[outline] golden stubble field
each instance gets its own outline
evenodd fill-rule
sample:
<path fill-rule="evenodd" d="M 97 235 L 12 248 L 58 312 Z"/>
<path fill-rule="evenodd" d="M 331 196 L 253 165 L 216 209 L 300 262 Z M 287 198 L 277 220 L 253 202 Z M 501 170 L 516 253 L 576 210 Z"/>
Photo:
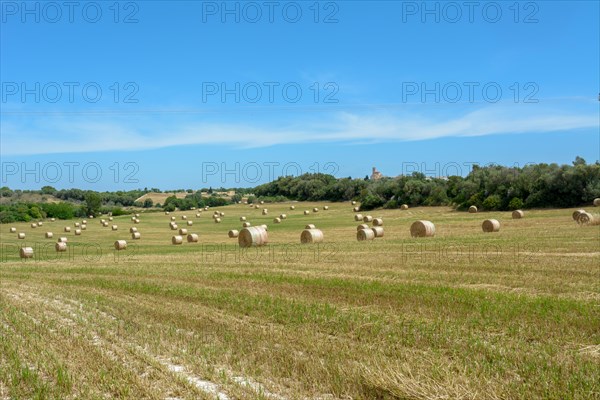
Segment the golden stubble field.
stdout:
<path fill-rule="evenodd" d="M 73 221 L 47 221 L 35 230 L 25 223 L 1 225 L 0 302 L 0 399 L 104 399 L 108 398 L 153 399 L 588 399 L 600 398 L 600 226 L 577 226 L 568 209 L 526 211 L 524 220 L 513 220 L 509 212 L 466 213 L 440 207 L 361 212 L 384 220 L 385 236 L 369 242 L 357 242 L 355 216 L 349 203 L 314 203 L 285 203 L 267 204 L 256 210 L 242 204 L 217 209 L 226 213 L 219 225 L 212 222 L 212 209 L 195 218 L 196 211 L 142 213 L 138 224 L 141 240 L 130 240 L 130 215 L 113 218 L 118 230 L 101 227 L 99 219 L 88 219 L 87 230 L 75 237 Z M 229 230 L 241 228 L 240 215 L 255 225 L 268 223 L 270 244 L 262 248 L 239 251 L 237 240 L 226 237 Z M 199 242 L 171 245 L 170 215 L 176 217 L 179 226 L 199 235 Z M 410 238 L 409 224 L 423 218 L 436 224 L 435 238 Z M 319 245 L 300 245 L 300 233 L 309 222 L 324 232 L 325 242 Z M 490 217 L 501 221 L 500 233 L 482 233 L 481 222 Z M 58 257 L 53 245 L 60 236 L 67 236 L 69 250 Z M 33 259 L 19 260 L 18 249 L 25 245 L 35 248 Z M 117 253 L 112 245 L 116 239 L 128 240 L 128 249 Z M 9 231 L 11 225 L 27 235 L 23 241 Z M 280 225 L 271 221 L 283 212 L 288 216 Z M 180 216 L 186 215 L 194 224 L 186 227 Z M 48 230 L 54 233 L 52 240 L 43 238 Z M 316 206 L 319 213 L 302 214 Z M 63 233 L 64 225 L 73 227 L 71 233 Z M 263 207 L 270 209 L 267 216 L 260 215 Z"/>

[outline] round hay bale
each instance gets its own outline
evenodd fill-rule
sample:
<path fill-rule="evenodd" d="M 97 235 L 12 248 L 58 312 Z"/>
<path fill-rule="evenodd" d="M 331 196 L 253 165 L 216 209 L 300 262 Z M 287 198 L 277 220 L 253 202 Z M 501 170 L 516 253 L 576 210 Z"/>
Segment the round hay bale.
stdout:
<path fill-rule="evenodd" d="M 268 226 L 265 224 L 263 224 L 258 227 L 260 227 L 266 231 L 268 231 Z"/>
<path fill-rule="evenodd" d="M 37 222 L 37 226 L 39 227 L 43 226 L 43 222 L 42 221 L 38 221 L 40 222 Z"/>
<path fill-rule="evenodd" d="M 478 210 L 476 206 L 473 205 L 469 207 L 468 212 L 471 213 L 477 213 Z"/>
<path fill-rule="evenodd" d="M 53 238 L 53 233 L 51 232 L 46 232 L 45 235 L 46 238 Z"/>
<path fill-rule="evenodd" d="M 356 201 L 352 201 L 351 203 L 352 205 L 356 205 L 358 203 Z"/>
<path fill-rule="evenodd" d="M 291 210 L 295 210 L 295 205 L 294 207 L 293 205 L 288 208 Z"/>
<path fill-rule="evenodd" d="M 140 219 L 138 219 L 136 218 L 134 222 L 135 224 L 139 224 L 140 223 Z"/>
<path fill-rule="evenodd" d="M 187 242 L 190 243 L 197 243 L 199 240 L 198 234 L 190 234 L 188 235 L 187 236 Z"/>
<path fill-rule="evenodd" d="M 414 237 L 431 237 L 435 235 L 435 225 L 430 221 L 420 220 L 413 223 L 410 228 L 411 236 Z"/>
<path fill-rule="evenodd" d="M 580 225 L 584 225 L 591 224 L 594 220 L 594 216 L 591 214 L 587 212 L 583 212 L 578 215 L 578 217 L 577 221 Z"/>
<path fill-rule="evenodd" d="M 257 204 L 255 205 L 254 206 L 255 209 L 259 209 L 259 205 Z"/>
<path fill-rule="evenodd" d="M 362 229 L 357 231 L 357 240 L 360 241 L 373 240 L 375 237 L 375 233 L 370 229 Z"/>
<path fill-rule="evenodd" d="M 104 227 L 108 227 L 109 225 L 108 221 L 106 221 L 101 225 Z"/>
<path fill-rule="evenodd" d="M 221 218 L 215 218 L 214 222 L 217 223 L 221 223 Z"/>
<path fill-rule="evenodd" d="M 19 238 L 17 239 L 25 239 L 25 233 L 18 233 L 17 237 Z"/>
<path fill-rule="evenodd" d="M 86 224 L 89 222 L 86 220 L 82 220 L 81 224 L 82 222 L 82 224 Z"/>
<path fill-rule="evenodd" d="M 137 231 L 139 230 L 135 227 L 131 227 L 129 231 L 131 233 L 139 232 Z"/>
<path fill-rule="evenodd" d="M 354 207 L 353 210 L 353 212 L 359 212 L 360 211 L 360 207 Z"/>
<path fill-rule="evenodd" d="M 204 209 L 206 211 L 208 211 L 209 207 L 210 206 L 205 206 Z"/>
<path fill-rule="evenodd" d="M 305 227 L 305 229 L 309 230 L 312 229 L 316 229 L 316 226 L 313 224 L 307 224 Z"/>
<path fill-rule="evenodd" d="M 228 233 L 228 237 L 231 238 L 237 238 L 239 235 L 239 231 L 237 230 L 230 230 Z"/>
<path fill-rule="evenodd" d="M 37 223 L 31 223 L 31 228 L 35 229 L 36 227 L 37 229 Z"/>
<path fill-rule="evenodd" d="M 186 215 L 182 215 L 181 218 L 183 220 L 187 220 L 187 216 Z"/>
<path fill-rule="evenodd" d="M 363 217 L 363 222 L 371 222 L 373 221 L 373 217 L 369 215 L 367 215 Z"/>
<path fill-rule="evenodd" d="M 188 234 L 188 230 L 184 228 L 180 228 L 182 229 L 179 229 L 179 235 L 186 235 Z"/>
<path fill-rule="evenodd" d="M 77 236 L 81 235 L 82 231 L 81 233 L 81 229 L 76 229 L 74 232 L 75 235 Z"/>
<path fill-rule="evenodd" d="M 58 242 L 61 243 L 66 243 L 68 242 L 68 238 L 66 237 L 59 237 Z"/>
<path fill-rule="evenodd" d="M 63 252 L 67 251 L 67 243 L 65 242 L 57 242 L 55 245 L 55 251 L 58 252 Z"/>
<path fill-rule="evenodd" d="M 165 211 L 165 215 L 169 215 L 171 213 L 169 211 Z"/>
<path fill-rule="evenodd" d="M 329 208 L 329 206 L 325 206 L 324 205 L 323 210 L 328 210 Z"/>
<path fill-rule="evenodd" d="M 596 207 L 600 207 L 600 198 L 595 198 L 593 201 L 593 205 Z"/>
<path fill-rule="evenodd" d="M 193 221 L 189 220 L 187 222 L 187 226 L 193 226 Z"/>
<path fill-rule="evenodd" d="M 80 228 L 82 229 L 80 230 L 86 230 L 87 229 L 87 225 L 86 224 L 82 224 Z"/>
<path fill-rule="evenodd" d="M 101 225 L 103 225 L 106 221 L 107 220 L 101 219 L 100 222 Z"/>
<path fill-rule="evenodd" d="M 265 203 L 265 202 L 261 200 L 260 203 L 261 205 Z"/>
<path fill-rule="evenodd" d="M 118 226 L 116 225 L 112 225 L 111 228 L 112 231 L 116 231 L 118 230 Z"/>
<path fill-rule="evenodd" d="M 9 233 L 16 233 L 17 230 L 16 227 L 11 227 L 9 231 L 11 232 Z"/>
<path fill-rule="evenodd" d="M 580 209 L 573 212 L 572 215 L 573 220 L 577 222 L 578 220 L 578 218 L 581 213 L 585 213 L 586 211 L 582 209 Z"/>
<path fill-rule="evenodd" d="M 357 231 L 363 229 L 370 229 L 369 225 L 365 224 L 359 224 L 357 227 Z"/>
<path fill-rule="evenodd" d="M 71 230 L 71 228 L 69 227 L 64 227 L 64 232 L 70 232 Z"/>
<path fill-rule="evenodd" d="M 372 222 L 374 226 L 383 226 L 383 219 L 381 218 L 374 218 Z"/>
<path fill-rule="evenodd" d="M 280 214 L 279 218 L 282 220 L 286 219 L 287 217 L 287 215 L 285 214 Z"/>
<path fill-rule="evenodd" d="M 171 221 L 175 221 L 176 219 L 176 217 L 172 216 L 170 217 Z"/>
<path fill-rule="evenodd" d="M 300 239 L 301 243 L 304 244 L 320 243 L 323 242 L 324 237 L 322 231 L 318 229 L 306 229 L 302 231 Z"/>
<path fill-rule="evenodd" d="M 194 210 L 197 208 L 195 207 L 191 207 L 190 210 Z"/>
<path fill-rule="evenodd" d="M 132 222 L 135 221 L 136 217 L 134 216 L 133 216 L 130 218 Z"/>
<path fill-rule="evenodd" d="M 281 218 L 277 217 L 273 219 L 273 222 L 277 224 L 281 223 Z"/>
<path fill-rule="evenodd" d="M 268 235 L 267 231 L 260 226 L 255 226 L 242 229 L 239 233 L 238 239 L 238 243 L 240 247 L 245 248 L 256 246 L 262 246 L 268 244 Z"/>
<path fill-rule="evenodd" d="M 376 226 L 371 228 L 375 236 L 375 238 L 379 238 L 384 236 L 384 228 L 381 226 Z"/>
<path fill-rule="evenodd" d="M 223 217 L 225 216 L 225 213 L 224 212 L 220 212 L 220 216 Z"/>
<path fill-rule="evenodd" d="M 314 207 L 312 211 L 315 213 L 316 213 L 320 210 L 316 207 L 315 208 Z"/>
<path fill-rule="evenodd" d="M 308 215 L 311 213 L 307 210 L 305 210 L 304 213 L 304 215 Z"/>
<path fill-rule="evenodd" d="M 242 224 L 243 228 L 246 228 L 251 226 L 251 223 L 249 222 L 245 222 Z"/>
<path fill-rule="evenodd" d="M 178 225 L 176 224 L 171 224 L 170 227 L 171 230 L 176 230 L 178 229 Z"/>
<path fill-rule="evenodd" d="M 200 218 L 201 214 L 200 213 L 196 213 L 196 218 Z"/>
<path fill-rule="evenodd" d="M 176 236 L 172 236 L 172 244 L 175 245 L 181 245 L 183 243 L 183 239 L 182 236 L 178 235 L 174 235 Z"/>
<path fill-rule="evenodd" d="M 135 218 L 139 218 L 140 216 L 139 212 L 138 214 L 137 212 L 134 216 Z"/>
<path fill-rule="evenodd" d="M 113 221 L 113 217 L 109 217 L 108 220 L 109 221 Z"/>
<path fill-rule="evenodd" d="M 514 210 L 512 213 L 512 219 L 520 219 L 524 217 L 524 212 L 521 210 Z"/>
<path fill-rule="evenodd" d="M 56 219 L 55 218 L 51 218 L 50 220 L 51 222 L 55 222 Z"/>
<path fill-rule="evenodd" d="M 358 223 L 358 221 L 362 221 L 363 219 L 363 218 L 362 214 L 355 214 L 354 218 L 356 222 L 357 221 Z"/>
<path fill-rule="evenodd" d="M 20 249 L 20 258 L 32 258 L 33 256 L 33 248 L 29 247 L 23 247 L 21 248 Z"/>
<path fill-rule="evenodd" d="M 241 218 L 240 216 L 240 221 L 243 222 L 247 220 L 248 219 L 244 216 L 242 216 Z"/>
<path fill-rule="evenodd" d="M 131 234 L 131 238 L 134 240 L 139 240 L 141 237 L 141 233 L 136 231 L 137 232 L 132 232 Z"/>
<path fill-rule="evenodd" d="M 268 213 L 268 209 L 263 209 L 262 211 L 262 215 L 267 215 Z"/>
<path fill-rule="evenodd" d="M 483 220 L 482 227 L 483 231 L 487 233 L 494 232 L 498 232 L 500 229 L 500 224 L 498 220 L 494 219 L 489 219 L 484 221 Z"/>
<path fill-rule="evenodd" d="M 114 242 L 114 246 L 116 250 L 125 250 L 127 247 L 127 242 L 124 240 L 118 240 Z"/>

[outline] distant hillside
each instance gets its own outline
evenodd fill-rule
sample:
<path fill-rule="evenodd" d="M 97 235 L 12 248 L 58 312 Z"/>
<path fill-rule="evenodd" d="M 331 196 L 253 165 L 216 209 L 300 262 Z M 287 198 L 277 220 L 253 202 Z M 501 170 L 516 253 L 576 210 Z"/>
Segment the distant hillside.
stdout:
<path fill-rule="evenodd" d="M 175 195 L 179 199 L 185 198 L 188 194 L 187 192 L 165 193 L 161 193 L 151 192 L 143 195 L 135 200 L 135 202 L 139 202 L 143 203 L 147 199 L 151 199 L 153 202 L 153 204 L 164 204 L 165 200 L 169 197 Z"/>
<path fill-rule="evenodd" d="M 61 200 L 52 195 L 36 193 L 14 193 L 10 196 L 4 196 L 0 197 L 0 204 L 10 204 L 19 202 L 30 203 L 57 203 L 61 202 Z"/>

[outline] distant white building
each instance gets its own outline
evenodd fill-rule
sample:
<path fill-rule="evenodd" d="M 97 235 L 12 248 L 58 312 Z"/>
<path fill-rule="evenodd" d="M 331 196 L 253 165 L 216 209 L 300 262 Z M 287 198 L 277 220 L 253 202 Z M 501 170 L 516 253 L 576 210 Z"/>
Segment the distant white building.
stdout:
<path fill-rule="evenodd" d="M 378 180 L 382 178 L 383 176 L 381 172 L 377 171 L 376 167 L 372 167 L 372 173 L 370 177 L 371 180 Z"/>

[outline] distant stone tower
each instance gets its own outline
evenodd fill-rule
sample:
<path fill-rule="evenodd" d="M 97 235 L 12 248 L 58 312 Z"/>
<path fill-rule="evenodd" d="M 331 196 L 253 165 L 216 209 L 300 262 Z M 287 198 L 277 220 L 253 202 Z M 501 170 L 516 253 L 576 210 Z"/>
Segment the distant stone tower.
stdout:
<path fill-rule="evenodd" d="M 378 180 L 382 178 L 383 176 L 381 172 L 377 171 L 376 167 L 373 167 L 372 169 L 372 173 L 370 179 L 373 180 Z"/>

